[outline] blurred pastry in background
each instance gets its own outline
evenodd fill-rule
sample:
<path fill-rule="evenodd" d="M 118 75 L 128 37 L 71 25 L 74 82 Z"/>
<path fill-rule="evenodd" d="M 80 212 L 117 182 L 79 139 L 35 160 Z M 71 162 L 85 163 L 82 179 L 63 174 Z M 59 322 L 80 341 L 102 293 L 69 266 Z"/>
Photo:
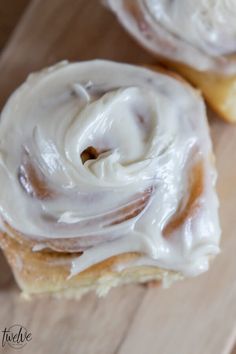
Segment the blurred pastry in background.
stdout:
<path fill-rule="evenodd" d="M 227 121 L 236 122 L 236 2 L 232 0 L 143 0 L 105 0 L 107 5 L 116 15 L 121 23 L 135 39 L 158 58 L 160 62 L 177 71 L 202 91 L 207 101 L 218 114 Z"/>

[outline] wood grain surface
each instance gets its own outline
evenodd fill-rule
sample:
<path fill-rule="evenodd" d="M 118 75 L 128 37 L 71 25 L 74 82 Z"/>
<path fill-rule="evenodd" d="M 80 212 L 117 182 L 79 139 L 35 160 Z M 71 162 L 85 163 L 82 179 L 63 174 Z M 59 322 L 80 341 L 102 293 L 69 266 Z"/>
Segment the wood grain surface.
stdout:
<path fill-rule="evenodd" d="M 229 126 L 211 115 L 210 122 L 219 175 L 217 187 L 221 203 L 220 214 L 223 233 L 222 252 L 213 263 L 209 272 L 197 278 L 178 283 L 167 290 L 137 286 L 125 286 L 111 291 L 106 298 L 99 299 L 92 293 L 78 301 L 70 300 L 59 300 L 43 297 L 26 301 L 20 297 L 9 268 L 0 254 L 0 330 L 18 322 L 27 327 L 32 333 L 33 340 L 18 352 L 26 354 L 56 353 L 67 354 L 202 354 L 228 354 L 232 352 L 236 336 L 236 259 L 235 255 L 236 245 L 236 193 L 234 184 L 236 180 L 236 126 Z M 101 5 L 99 0 L 34 0 L 30 4 L 0 58 L 0 105 L 2 106 L 11 92 L 24 80 L 28 73 L 63 59 L 76 60 L 84 60 L 96 58 L 102 58 L 138 64 L 155 62 L 154 58 L 141 49 L 123 30 L 112 15 Z M 0 344 L 0 351 L 13 354 L 17 351 L 6 346 L 3 350 Z"/>
<path fill-rule="evenodd" d="M 1 2 L 0 0 L 0 51 L 4 46 L 7 41 L 8 38 L 11 34 L 24 10 L 30 1 L 31 0 L 10 0 L 6 1 L 2 0 Z"/>

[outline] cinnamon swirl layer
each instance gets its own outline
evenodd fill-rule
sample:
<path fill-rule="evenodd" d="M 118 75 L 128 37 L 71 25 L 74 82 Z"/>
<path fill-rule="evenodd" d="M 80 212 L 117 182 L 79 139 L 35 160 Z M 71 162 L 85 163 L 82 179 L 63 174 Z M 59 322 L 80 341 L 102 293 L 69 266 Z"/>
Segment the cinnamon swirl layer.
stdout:
<path fill-rule="evenodd" d="M 233 0 L 178 0 L 171 1 L 163 0 L 106 0 L 105 3 L 112 9 L 126 29 L 143 45 L 148 49 L 158 55 L 168 59 L 184 63 L 200 71 L 213 71 L 231 75 L 236 73 L 236 2 Z"/>
<path fill-rule="evenodd" d="M 22 244 L 36 252 L 50 249 L 59 252 L 80 253 L 71 260 L 71 276 L 114 256 L 131 252 L 139 255 L 127 263 L 119 264 L 119 269 L 142 266 L 151 266 L 172 270 L 188 275 L 195 275 L 207 270 L 209 257 L 218 253 L 220 233 L 218 221 L 218 202 L 214 188 L 216 175 L 212 160 L 212 148 L 206 119 L 205 108 L 200 95 L 184 83 L 168 75 L 143 68 L 107 61 L 98 60 L 78 63 L 63 62 L 35 74 L 31 74 L 25 83 L 11 96 L 2 113 L 0 125 L 0 209 L 2 230 Z"/>

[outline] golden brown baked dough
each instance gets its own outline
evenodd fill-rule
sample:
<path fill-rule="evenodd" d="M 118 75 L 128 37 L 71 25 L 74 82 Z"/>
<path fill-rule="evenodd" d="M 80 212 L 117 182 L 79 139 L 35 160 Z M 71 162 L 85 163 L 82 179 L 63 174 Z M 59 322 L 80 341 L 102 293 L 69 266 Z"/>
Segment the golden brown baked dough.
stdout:
<path fill-rule="evenodd" d="M 226 121 L 230 123 L 236 123 L 236 75 L 225 75 L 222 73 L 218 73 L 210 71 L 201 71 L 197 70 L 192 67 L 176 62 L 165 59 L 159 57 L 159 63 L 163 65 L 170 70 L 174 70 L 181 75 L 187 80 L 195 87 L 198 89 L 200 89 L 204 97 L 211 108 L 222 118 Z"/>
<path fill-rule="evenodd" d="M 5 234 L 0 234 L 0 245 L 14 274 L 15 278 L 25 297 L 36 294 L 40 294 L 47 293 L 58 297 L 79 298 L 86 293 L 90 291 L 95 291 L 98 296 L 104 296 L 112 288 L 120 285 L 136 283 L 148 283 L 155 280 L 168 287 L 172 283 L 183 278 L 182 274 L 155 267 L 150 267 L 146 266 L 129 268 L 119 271 L 114 271 L 115 268 L 125 263 L 136 259 L 139 255 L 135 253 L 127 253 L 112 257 L 98 264 L 94 265 L 81 273 L 70 278 L 67 277 L 70 273 L 70 260 L 74 257 L 80 254 L 48 251 L 33 252 L 32 249 L 21 244 Z"/>

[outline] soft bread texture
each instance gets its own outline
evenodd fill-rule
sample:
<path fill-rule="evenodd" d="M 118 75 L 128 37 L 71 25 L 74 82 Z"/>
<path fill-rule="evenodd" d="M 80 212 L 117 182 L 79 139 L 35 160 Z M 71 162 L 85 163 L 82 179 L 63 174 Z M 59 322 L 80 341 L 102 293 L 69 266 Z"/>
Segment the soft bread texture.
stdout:
<path fill-rule="evenodd" d="M 236 123 L 236 75 L 228 76 L 207 71 L 208 72 L 202 72 L 181 63 L 173 62 L 168 61 L 160 58 L 160 62 L 167 68 L 166 73 L 168 73 L 177 79 L 181 80 L 181 76 L 186 79 L 181 81 L 185 83 L 187 79 L 191 84 L 202 92 L 202 94 L 212 109 L 222 118 L 226 121 L 232 123 Z M 157 71 L 161 71 L 160 65 L 157 65 Z M 151 66 L 148 68 L 155 70 L 155 65 Z M 176 70 L 177 75 L 170 71 L 171 70 Z"/>
<path fill-rule="evenodd" d="M 168 60 L 161 59 L 162 64 L 169 68 L 176 71 L 181 75 L 193 85 L 201 91 L 203 95 L 207 102 L 216 113 L 226 121 L 232 123 L 236 123 L 236 75 L 229 76 L 208 71 L 204 72 L 197 70 L 181 63 L 166 61 Z"/>
<path fill-rule="evenodd" d="M 11 237 L 5 234 L 0 234 L 0 245 L 3 250 L 8 262 L 12 269 L 16 280 L 23 293 L 23 296 L 28 297 L 33 294 L 38 294 L 47 293 L 58 297 L 79 298 L 86 293 L 90 291 L 95 291 L 98 296 L 103 296 L 107 294 L 110 289 L 119 285 L 134 283 L 144 283 L 155 280 L 162 282 L 164 286 L 169 286 L 173 281 L 180 280 L 184 277 L 176 272 L 169 271 L 155 267 L 136 267 L 130 268 L 120 271 L 116 270 L 119 266 L 132 260 L 139 256 L 135 253 L 127 253 L 112 257 L 87 269 L 81 273 L 70 278 L 70 260 L 79 254 L 48 252 L 34 252 L 28 247 L 19 243 Z"/>

